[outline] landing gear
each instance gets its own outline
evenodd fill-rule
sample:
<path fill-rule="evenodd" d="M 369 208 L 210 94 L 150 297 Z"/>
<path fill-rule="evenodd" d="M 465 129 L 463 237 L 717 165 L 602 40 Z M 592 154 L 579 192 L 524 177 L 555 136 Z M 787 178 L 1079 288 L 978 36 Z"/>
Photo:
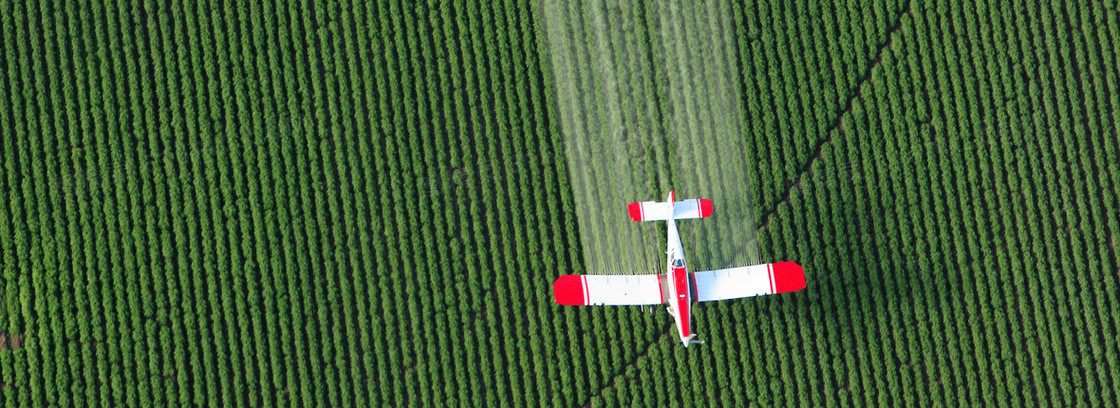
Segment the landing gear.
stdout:
<path fill-rule="evenodd" d="M 684 339 L 687 344 L 703 344 L 706 343 L 702 340 L 694 339 L 698 335 L 694 333 L 690 335 Z"/>

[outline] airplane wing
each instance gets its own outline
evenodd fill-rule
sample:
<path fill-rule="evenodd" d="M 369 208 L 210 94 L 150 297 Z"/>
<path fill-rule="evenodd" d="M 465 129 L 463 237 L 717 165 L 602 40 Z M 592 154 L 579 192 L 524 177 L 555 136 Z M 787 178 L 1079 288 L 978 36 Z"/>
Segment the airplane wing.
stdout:
<path fill-rule="evenodd" d="M 797 264 L 793 262 L 779 262 L 779 263 L 756 265 L 708 271 L 695 272 L 693 276 L 696 290 L 696 300 L 701 302 L 722 300 L 797 291 L 806 287 L 803 269 Z"/>
<path fill-rule="evenodd" d="M 663 303 L 660 276 L 655 274 L 647 275 L 565 275 L 558 278 L 554 283 L 554 299 L 556 303 L 563 305 L 654 305 Z"/>

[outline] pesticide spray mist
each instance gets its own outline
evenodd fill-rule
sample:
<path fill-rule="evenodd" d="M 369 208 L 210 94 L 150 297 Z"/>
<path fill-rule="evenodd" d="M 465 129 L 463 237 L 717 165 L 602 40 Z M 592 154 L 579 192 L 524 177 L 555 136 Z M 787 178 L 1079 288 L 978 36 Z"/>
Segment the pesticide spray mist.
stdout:
<path fill-rule="evenodd" d="M 545 45 L 555 103 L 559 113 L 587 274 L 631 274 L 664 272 L 665 228 L 663 223 L 635 223 L 627 217 L 626 204 L 638 201 L 664 201 L 669 188 L 676 189 L 676 198 L 712 198 L 715 213 L 711 219 L 679 221 L 683 244 L 692 270 L 718 269 L 759 263 L 753 202 L 747 181 L 748 157 L 742 135 L 743 118 L 731 11 L 724 2 L 657 1 L 649 2 L 634 0 L 574 2 L 549 0 L 535 4 L 536 21 L 543 23 L 538 42 Z"/>

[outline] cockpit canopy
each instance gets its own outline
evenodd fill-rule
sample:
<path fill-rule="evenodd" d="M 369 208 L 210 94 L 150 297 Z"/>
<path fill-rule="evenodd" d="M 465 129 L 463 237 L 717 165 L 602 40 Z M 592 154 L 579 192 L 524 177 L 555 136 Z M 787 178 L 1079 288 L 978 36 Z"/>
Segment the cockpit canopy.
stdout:
<path fill-rule="evenodd" d="M 673 268 L 681 268 L 685 267 L 685 263 L 683 258 L 680 258 L 673 260 L 671 264 Z"/>

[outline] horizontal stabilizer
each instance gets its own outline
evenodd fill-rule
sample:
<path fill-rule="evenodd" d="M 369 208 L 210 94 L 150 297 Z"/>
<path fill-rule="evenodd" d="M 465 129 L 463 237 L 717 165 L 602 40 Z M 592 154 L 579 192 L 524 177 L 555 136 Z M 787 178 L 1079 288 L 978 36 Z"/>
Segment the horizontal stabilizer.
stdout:
<path fill-rule="evenodd" d="M 674 203 L 671 207 L 668 202 L 659 202 L 649 201 L 632 203 L 628 205 L 628 211 L 631 218 L 635 221 L 664 221 L 669 219 L 670 215 L 675 219 L 686 219 L 705 218 L 710 216 L 713 212 L 711 199 L 686 199 Z"/>

